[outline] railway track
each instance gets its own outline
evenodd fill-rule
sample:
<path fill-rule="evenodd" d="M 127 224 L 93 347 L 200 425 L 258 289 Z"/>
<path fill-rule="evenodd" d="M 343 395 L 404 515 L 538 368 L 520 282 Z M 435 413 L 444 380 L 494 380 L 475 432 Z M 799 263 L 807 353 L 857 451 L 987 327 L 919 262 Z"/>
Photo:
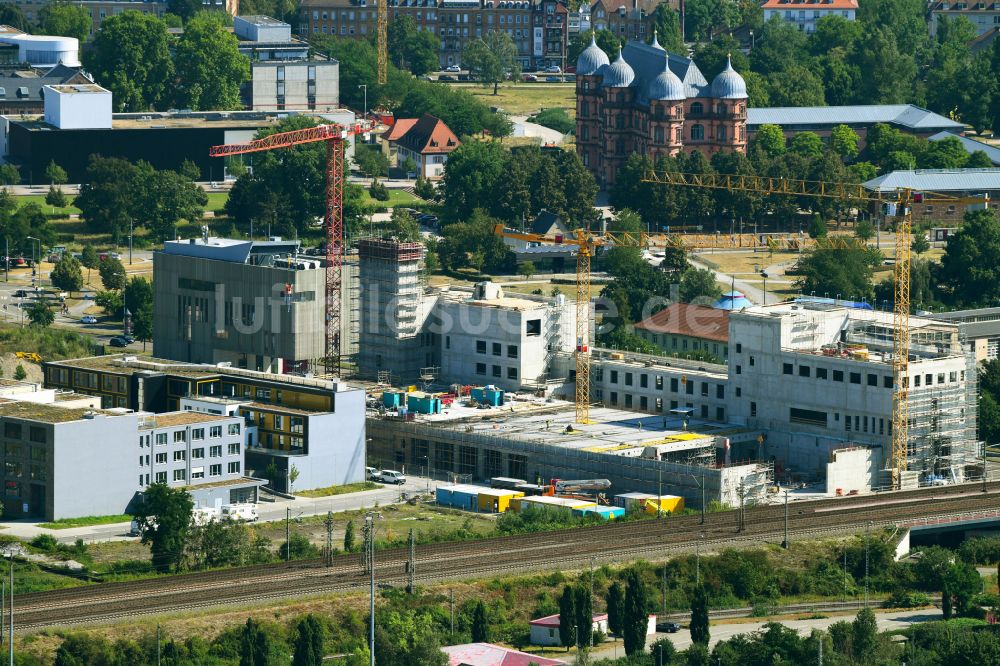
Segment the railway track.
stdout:
<path fill-rule="evenodd" d="M 747 508 L 745 527 L 738 529 L 738 511 L 708 514 L 703 525 L 697 515 L 657 520 L 648 520 L 471 541 L 418 546 L 416 550 L 416 576 L 420 584 L 578 568 L 593 561 L 601 563 L 622 562 L 641 558 L 656 559 L 693 551 L 699 542 L 707 550 L 746 546 L 781 540 L 784 528 L 782 504 Z M 20 595 L 15 598 L 16 624 L 23 630 L 49 626 L 102 622 L 148 614 L 302 597 L 362 589 L 368 585 L 368 577 L 360 571 L 358 555 L 337 555 L 329 568 L 320 560 L 253 566 Z M 949 516 L 1000 507 L 1000 483 L 990 485 L 987 494 L 964 485 L 945 492 L 911 491 L 884 496 L 870 496 L 789 504 L 789 533 L 797 539 L 855 533 L 869 524 L 877 528 L 932 516 Z M 399 548 L 376 552 L 376 575 L 381 584 L 404 585 L 407 549 Z"/>

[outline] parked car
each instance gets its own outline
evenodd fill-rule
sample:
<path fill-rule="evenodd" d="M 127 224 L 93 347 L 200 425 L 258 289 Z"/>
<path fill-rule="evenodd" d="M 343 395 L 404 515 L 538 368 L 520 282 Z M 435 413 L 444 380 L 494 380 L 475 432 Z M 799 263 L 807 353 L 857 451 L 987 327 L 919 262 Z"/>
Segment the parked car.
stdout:
<path fill-rule="evenodd" d="M 662 633 L 676 633 L 681 630 L 681 625 L 677 623 L 673 622 L 660 622 L 656 624 L 656 631 Z"/>
<path fill-rule="evenodd" d="M 563 72 L 562 71 L 560 67 L 556 65 L 552 65 L 544 69 L 545 74 L 546 73 L 554 73 L 558 74 Z"/>
<path fill-rule="evenodd" d="M 545 82 L 553 82 L 553 83 L 557 82 L 561 82 L 561 79 L 557 76 L 547 76 L 545 80 L 547 81 Z"/>
<path fill-rule="evenodd" d="M 28 297 L 28 292 L 24 289 L 19 289 L 14 292 L 14 297 L 17 298 L 24 298 Z"/>
<path fill-rule="evenodd" d="M 366 480 L 370 481 L 374 481 L 378 473 L 378 469 L 371 467 L 366 467 Z"/>
<path fill-rule="evenodd" d="M 95 316 L 91 315 L 85 315 L 80 319 L 81 323 L 86 324 L 96 324 L 98 320 Z"/>
<path fill-rule="evenodd" d="M 449 75 L 441 75 L 438 77 L 438 81 L 457 81 L 456 77 Z"/>
<path fill-rule="evenodd" d="M 444 71 L 453 73 L 457 73 L 462 71 L 461 66 L 456 64 L 455 65 L 451 65 L 447 67 L 446 67 Z"/>
<path fill-rule="evenodd" d="M 382 483 L 402 485 L 406 483 L 406 478 L 401 472 L 392 470 L 380 470 L 377 474 L 374 480 Z"/>
<path fill-rule="evenodd" d="M 538 81 L 538 77 L 536 75 L 530 74 L 525 74 L 521 77 L 524 82 L 536 82 Z"/>
<path fill-rule="evenodd" d="M 126 347 L 130 344 L 128 340 L 124 337 L 120 336 L 116 336 L 111 338 L 109 342 L 110 346 L 115 347 Z"/>

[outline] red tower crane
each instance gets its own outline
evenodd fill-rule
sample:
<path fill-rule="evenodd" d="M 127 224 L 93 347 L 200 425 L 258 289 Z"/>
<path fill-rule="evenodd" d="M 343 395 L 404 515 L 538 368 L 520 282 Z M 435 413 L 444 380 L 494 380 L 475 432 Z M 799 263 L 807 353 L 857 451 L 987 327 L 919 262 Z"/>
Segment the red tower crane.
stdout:
<path fill-rule="evenodd" d="M 362 131 L 360 125 L 350 129 L 342 125 L 331 124 L 274 134 L 245 143 L 218 145 L 210 148 L 210 157 L 223 157 L 290 147 L 321 141 L 326 142 L 325 228 L 326 234 L 325 325 L 324 370 L 329 377 L 340 373 L 342 290 L 343 236 L 343 199 L 344 143 L 348 136 Z"/>

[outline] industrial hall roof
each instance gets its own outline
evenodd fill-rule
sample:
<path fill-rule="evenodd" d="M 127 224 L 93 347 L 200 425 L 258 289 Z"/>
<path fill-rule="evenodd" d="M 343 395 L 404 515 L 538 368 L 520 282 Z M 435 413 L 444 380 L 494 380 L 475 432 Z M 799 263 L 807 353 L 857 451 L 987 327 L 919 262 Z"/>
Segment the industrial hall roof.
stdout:
<path fill-rule="evenodd" d="M 988 169 L 939 169 L 917 170 L 900 170 L 891 172 L 865 182 L 863 186 L 870 190 L 885 191 L 906 188 L 919 191 L 948 192 L 979 192 L 1000 190 L 1000 168 Z"/>
<path fill-rule="evenodd" d="M 747 124 L 751 129 L 764 124 L 775 124 L 784 128 L 833 126 L 841 124 L 857 126 L 863 126 L 884 123 L 919 132 L 934 132 L 944 130 L 960 131 L 966 129 L 964 125 L 922 108 L 908 104 L 895 105 L 868 105 L 813 107 L 781 107 L 747 108 Z"/>
<path fill-rule="evenodd" d="M 975 152 L 982 150 L 994 165 L 1000 166 L 1000 148 L 982 142 L 972 138 L 947 131 L 943 131 L 929 137 L 927 141 L 939 141 L 948 138 L 955 138 L 959 140 L 963 147 L 970 155 Z"/>

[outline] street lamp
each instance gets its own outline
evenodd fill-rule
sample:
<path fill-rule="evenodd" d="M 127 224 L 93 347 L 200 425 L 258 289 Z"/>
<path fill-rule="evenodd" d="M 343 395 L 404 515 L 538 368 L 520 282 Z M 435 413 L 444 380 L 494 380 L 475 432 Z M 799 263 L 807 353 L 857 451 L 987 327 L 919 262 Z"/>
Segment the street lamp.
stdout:
<path fill-rule="evenodd" d="M 40 275 L 37 270 L 37 260 L 35 250 L 36 246 L 35 243 L 32 243 L 32 262 L 33 260 L 32 271 L 33 278 L 32 282 L 34 287 L 34 277 L 37 273 L 39 276 L 39 283 L 40 281 Z M 39 249 L 38 254 L 40 254 L 40 243 L 39 239 L 31 236 L 26 236 L 27 240 L 35 241 L 39 245 Z"/>
<path fill-rule="evenodd" d="M 754 31 L 750 29 L 749 34 L 751 38 L 751 50 L 753 50 L 755 43 L 754 35 Z"/>
<path fill-rule="evenodd" d="M 763 285 L 763 291 L 762 295 L 763 299 L 763 304 L 766 305 L 766 279 L 768 278 L 768 274 L 765 270 L 761 270 L 760 274 L 761 274 Z"/>

